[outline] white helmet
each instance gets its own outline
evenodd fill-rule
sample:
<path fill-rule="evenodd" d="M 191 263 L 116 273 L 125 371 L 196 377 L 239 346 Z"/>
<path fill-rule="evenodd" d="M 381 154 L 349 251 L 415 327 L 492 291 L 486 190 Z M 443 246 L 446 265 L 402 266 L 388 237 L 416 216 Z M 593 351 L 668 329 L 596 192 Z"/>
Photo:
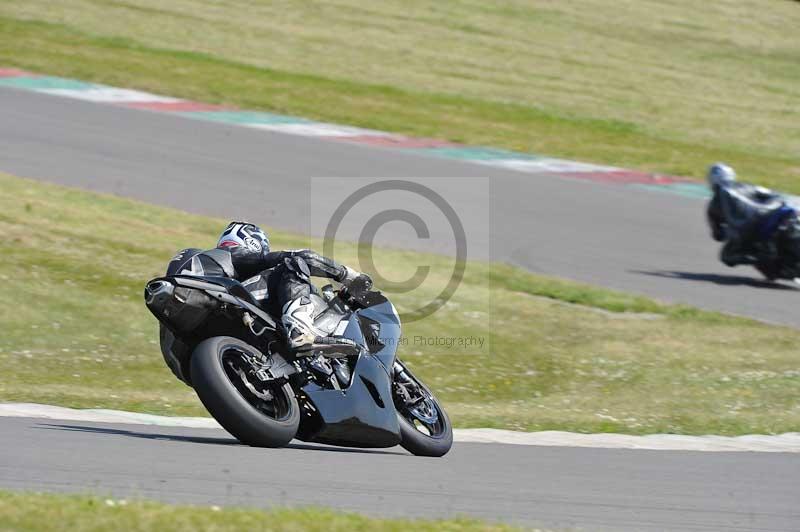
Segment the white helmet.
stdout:
<path fill-rule="evenodd" d="M 217 248 L 225 249 L 235 247 L 241 247 L 251 252 L 267 254 L 270 250 L 270 244 L 268 236 L 257 226 L 251 223 L 238 221 L 235 221 L 230 223 L 220 236 L 217 244 Z"/>
<path fill-rule="evenodd" d="M 729 166 L 723 163 L 716 163 L 709 167 L 707 175 L 707 179 L 711 187 L 720 186 L 722 187 L 727 186 L 736 181 L 736 172 Z"/>

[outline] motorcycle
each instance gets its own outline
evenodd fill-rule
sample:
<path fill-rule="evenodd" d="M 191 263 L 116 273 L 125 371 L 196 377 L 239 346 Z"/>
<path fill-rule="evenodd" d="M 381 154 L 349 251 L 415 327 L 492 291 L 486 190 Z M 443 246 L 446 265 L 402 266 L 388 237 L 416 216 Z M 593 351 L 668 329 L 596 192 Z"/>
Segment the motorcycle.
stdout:
<path fill-rule="evenodd" d="M 193 388 L 206 409 L 225 429 L 244 444 L 260 447 L 282 447 L 294 439 L 338 446 L 359 447 L 391 447 L 399 444 L 414 455 L 440 457 L 448 452 L 452 444 L 452 428 L 448 415 L 431 392 L 395 354 L 401 337 L 401 323 L 394 305 L 377 290 L 352 295 L 346 289 L 334 290 L 330 284 L 313 294 L 316 326 L 330 334 L 303 351 L 293 352 L 286 349 L 280 326 L 259 306 L 241 282 L 225 277 L 168 274 L 148 282 L 144 291 L 145 305 L 159 321 L 161 350 L 166 364 L 177 378 Z"/>

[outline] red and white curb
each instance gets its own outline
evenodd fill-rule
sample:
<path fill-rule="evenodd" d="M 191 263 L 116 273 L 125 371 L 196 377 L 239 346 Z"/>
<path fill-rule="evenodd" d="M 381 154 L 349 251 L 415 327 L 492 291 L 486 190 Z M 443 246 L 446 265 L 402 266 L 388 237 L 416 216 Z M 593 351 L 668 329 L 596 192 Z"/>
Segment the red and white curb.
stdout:
<path fill-rule="evenodd" d="M 496 429 L 480 428 L 476 429 L 454 429 L 454 441 L 464 443 L 493 443 L 518 445 L 653 450 L 724 452 L 783 452 L 800 453 L 800 433 L 788 433 L 777 435 L 748 435 L 731 437 L 710 435 L 694 436 L 659 434 L 640 436 L 602 433 L 598 434 L 583 434 L 557 431 L 523 432 Z M 78 409 L 30 403 L 0 403 L 0 417 L 18 417 L 80 422 L 132 424 L 205 429 L 222 429 L 214 419 L 202 417 L 173 417 L 105 409 Z"/>
<path fill-rule="evenodd" d="M 283 134 L 317 138 L 376 147 L 395 149 L 430 156 L 477 164 L 540 176 L 556 176 L 592 182 L 633 186 L 695 198 L 707 199 L 710 195 L 707 185 L 686 178 L 645 172 L 605 165 L 593 164 L 495 148 L 463 145 L 439 139 L 409 137 L 398 134 L 351 126 L 319 122 L 292 116 L 255 111 L 242 110 L 229 106 L 210 104 L 133 90 L 38 74 L 14 68 L 0 68 L 0 87 L 8 87 L 90 102 L 177 115 L 188 118 L 215 122 Z M 791 197 L 793 203 L 800 208 L 800 198 Z"/>
<path fill-rule="evenodd" d="M 159 112 L 176 113 L 190 118 L 220 122 L 279 133 L 321 138 L 358 144 L 398 149 L 439 157 L 459 160 L 526 173 L 551 174 L 590 181 L 663 187 L 675 183 L 692 186 L 691 182 L 683 178 L 659 175 L 603 165 L 585 163 L 507 150 L 463 145 L 438 139 L 415 138 L 397 134 L 350 126 L 313 121 L 296 117 L 251 111 L 244 111 L 228 106 L 212 105 L 135 90 L 119 88 L 64 78 L 45 76 L 13 68 L 0 68 L 0 87 L 9 87 L 80 100 Z"/>
<path fill-rule="evenodd" d="M 182 101 L 180 99 L 157 95 L 145 92 L 134 90 L 100 86 L 95 88 L 81 89 L 34 89 L 38 92 L 65 97 L 100 103 L 174 103 Z"/>

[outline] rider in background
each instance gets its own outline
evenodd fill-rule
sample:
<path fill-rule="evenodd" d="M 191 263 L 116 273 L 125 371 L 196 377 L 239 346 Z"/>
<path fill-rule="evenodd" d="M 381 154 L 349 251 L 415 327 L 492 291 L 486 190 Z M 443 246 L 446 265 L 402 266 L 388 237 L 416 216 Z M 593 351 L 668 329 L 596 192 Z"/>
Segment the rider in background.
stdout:
<path fill-rule="evenodd" d="M 785 206 L 784 197 L 769 189 L 737 181 L 735 172 L 731 167 L 721 163 L 716 163 L 709 168 L 707 177 L 713 196 L 708 205 L 707 214 L 713 237 L 716 241 L 725 242 L 720 255 L 721 261 L 730 267 L 745 264 L 754 264 L 762 260 L 770 260 L 777 257 L 778 250 L 770 240 L 771 233 L 778 225 L 781 211 Z"/>

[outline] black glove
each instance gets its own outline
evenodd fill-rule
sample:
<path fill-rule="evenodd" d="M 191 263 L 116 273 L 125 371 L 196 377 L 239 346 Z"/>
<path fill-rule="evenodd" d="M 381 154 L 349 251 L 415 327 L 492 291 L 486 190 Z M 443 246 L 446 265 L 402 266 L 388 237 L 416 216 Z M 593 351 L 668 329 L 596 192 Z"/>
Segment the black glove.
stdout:
<path fill-rule="evenodd" d="M 372 289 L 373 283 L 371 277 L 366 274 L 361 273 L 351 284 L 348 288 L 350 292 L 356 295 L 361 294 L 368 291 Z"/>
<path fill-rule="evenodd" d="M 357 271 L 345 266 L 345 274 L 341 282 L 347 289 L 350 294 L 357 295 L 368 291 L 373 287 L 373 282 L 370 276 L 364 273 Z"/>

